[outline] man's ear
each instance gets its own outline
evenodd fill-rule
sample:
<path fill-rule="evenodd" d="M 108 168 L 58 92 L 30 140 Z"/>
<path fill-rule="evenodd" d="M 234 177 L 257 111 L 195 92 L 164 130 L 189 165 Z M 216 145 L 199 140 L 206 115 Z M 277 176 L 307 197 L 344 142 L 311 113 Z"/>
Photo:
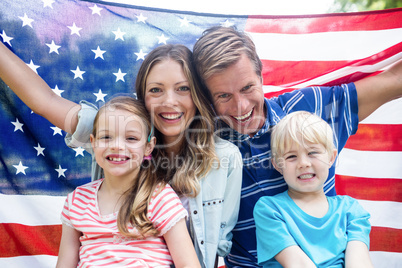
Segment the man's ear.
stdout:
<path fill-rule="evenodd" d="M 145 156 L 147 156 L 151 155 L 151 154 L 156 144 L 156 137 L 152 137 L 149 142 L 148 141 L 146 145 Z"/>

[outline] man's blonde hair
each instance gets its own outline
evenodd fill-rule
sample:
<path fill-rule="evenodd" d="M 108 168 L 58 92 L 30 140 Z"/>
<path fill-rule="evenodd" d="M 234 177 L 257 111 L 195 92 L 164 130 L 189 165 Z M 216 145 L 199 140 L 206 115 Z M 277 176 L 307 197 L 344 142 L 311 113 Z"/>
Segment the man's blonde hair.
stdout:
<path fill-rule="evenodd" d="M 250 60 L 254 66 L 254 70 L 258 77 L 262 77 L 262 63 L 257 54 L 255 45 L 251 38 L 244 32 L 239 31 L 232 27 L 227 27 L 218 26 L 207 29 L 194 45 L 193 51 L 195 66 L 200 77 L 203 83 L 214 74 L 224 71 L 229 67 L 238 62 L 242 55 L 246 55 Z"/>
<path fill-rule="evenodd" d="M 328 153 L 332 153 L 335 148 L 333 134 L 332 130 L 328 123 L 318 116 L 309 112 L 303 111 L 298 111 L 286 115 L 273 129 L 271 136 L 271 150 L 272 158 L 277 164 L 279 158 L 283 156 L 284 152 L 295 142 L 300 146 L 306 147 L 306 143 L 322 144 Z"/>

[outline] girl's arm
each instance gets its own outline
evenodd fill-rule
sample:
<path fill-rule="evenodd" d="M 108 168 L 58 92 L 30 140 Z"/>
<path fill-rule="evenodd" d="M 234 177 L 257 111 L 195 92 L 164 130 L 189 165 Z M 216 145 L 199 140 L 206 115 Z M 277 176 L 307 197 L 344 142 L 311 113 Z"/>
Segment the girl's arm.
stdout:
<path fill-rule="evenodd" d="M 315 264 L 312 261 L 304 252 L 299 246 L 293 245 L 295 246 L 290 246 L 284 249 L 275 256 L 275 259 L 285 268 L 299 268 L 297 267 L 304 268 L 316 268 Z"/>
<path fill-rule="evenodd" d="M 66 224 L 62 224 L 62 234 L 57 263 L 55 268 L 69 268 L 67 267 L 76 268 L 79 262 L 79 258 L 80 240 L 79 240 L 81 233 Z"/>
<path fill-rule="evenodd" d="M 190 268 L 201 267 L 198 259 L 193 245 L 186 226 L 185 219 L 183 218 L 178 222 L 168 231 L 163 236 L 166 242 L 176 268 Z"/>
<path fill-rule="evenodd" d="M 74 132 L 78 122 L 78 113 L 81 108 L 80 105 L 63 98 L 54 93 L 42 78 L 33 71 L 19 58 L 0 41 L 0 77 L 22 101 L 36 113 L 42 116 L 58 127 L 69 133 L 73 133 Z"/>
<path fill-rule="evenodd" d="M 369 255 L 369 251 L 367 246 L 364 242 L 358 241 L 349 241 L 346 248 L 345 255 L 345 267 L 348 268 L 355 268 L 359 267 L 364 268 L 373 268 L 373 264 L 372 263 Z"/>

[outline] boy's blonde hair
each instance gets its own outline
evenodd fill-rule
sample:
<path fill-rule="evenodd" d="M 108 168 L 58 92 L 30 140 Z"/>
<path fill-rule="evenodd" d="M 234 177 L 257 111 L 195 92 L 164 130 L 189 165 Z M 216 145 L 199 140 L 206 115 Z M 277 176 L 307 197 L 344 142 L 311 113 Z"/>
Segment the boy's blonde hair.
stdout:
<path fill-rule="evenodd" d="M 306 147 L 306 143 L 322 144 L 330 155 L 335 148 L 333 136 L 333 132 L 328 123 L 318 116 L 309 112 L 303 111 L 298 111 L 286 115 L 273 129 L 271 136 L 271 150 L 272 158 L 277 164 L 279 158 L 282 157 L 286 150 L 295 142 L 300 146 Z"/>

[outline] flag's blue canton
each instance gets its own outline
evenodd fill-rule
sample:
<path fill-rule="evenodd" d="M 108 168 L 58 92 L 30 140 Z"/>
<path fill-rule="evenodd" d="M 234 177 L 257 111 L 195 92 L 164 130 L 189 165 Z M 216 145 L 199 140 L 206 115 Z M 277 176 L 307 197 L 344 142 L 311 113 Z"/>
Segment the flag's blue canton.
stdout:
<path fill-rule="evenodd" d="M 42 77 L 56 93 L 67 99 L 77 102 L 84 99 L 100 105 L 116 94 L 133 92 L 136 75 L 145 55 L 159 45 L 166 43 L 181 43 L 192 49 L 195 42 L 205 29 L 215 25 L 235 25 L 239 29 L 244 29 L 246 17 L 230 17 L 180 12 L 175 13 L 146 8 L 130 8 L 126 6 L 105 6 L 95 1 L 48 1 L 27 2 L 23 0 L 15 0 L 11 6 L 3 1 L 0 2 L 0 40 L 11 48 L 16 54 Z M 2 83 L 0 99 L 2 104 L 0 111 L 0 193 L 9 194 L 31 194 L 64 195 L 76 187 L 90 180 L 90 155 L 80 149 L 74 150 L 67 148 L 64 143 L 64 133 L 38 115 L 33 113 Z"/>

